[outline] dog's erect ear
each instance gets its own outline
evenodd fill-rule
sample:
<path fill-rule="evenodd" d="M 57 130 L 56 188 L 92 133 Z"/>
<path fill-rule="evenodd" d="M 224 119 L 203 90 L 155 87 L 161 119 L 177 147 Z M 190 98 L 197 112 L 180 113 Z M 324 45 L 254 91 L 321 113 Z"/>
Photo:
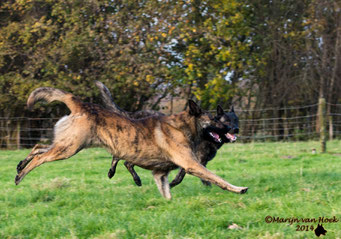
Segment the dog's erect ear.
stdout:
<path fill-rule="evenodd" d="M 234 107 L 232 105 L 230 112 L 234 112 Z"/>
<path fill-rule="evenodd" d="M 192 100 L 188 100 L 189 110 L 189 114 L 194 116 L 197 117 L 201 115 L 202 113 L 202 111 L 200 107 Z"/>
<path fill-rule="evenodd" d="M 217 116 L 221 116 L 225 114 L 223 113 L 225 113 L 223 109 L 219 104 L 217 107 Z"/>

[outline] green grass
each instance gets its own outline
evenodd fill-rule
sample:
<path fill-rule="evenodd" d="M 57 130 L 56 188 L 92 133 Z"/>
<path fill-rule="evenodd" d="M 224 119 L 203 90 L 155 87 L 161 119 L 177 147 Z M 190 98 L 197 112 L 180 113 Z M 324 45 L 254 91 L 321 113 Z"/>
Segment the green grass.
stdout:
<path fill-rule="evenodd" d="M 318 223 L 264 223 L 267 215 L 285 218 L 293 217 L 302 218 L 337 217 L 340 221 L 336 223 L 323 223 L 324 228 L 328 231 L 324 238 L 341 238 L 341 141 L 328 142 L 328 154 L 311 154 L 311 148 L 319 148 L 318 142 L 276 143 L 230 144 L 220 149 L 215 159 L 208 164 L 208 168 L 234 185 L 250 187 L 248 193 L 243 196 L 224 191 L 214 185 L 210 188 L 203 186 L 198 178 L 187 175 L 182 183 L 172 190 L 173 199 L 169 201 L 163 199 L 157 189 L 150 172 L 136 167 L 143 184 L 142 188 L 135 186 L 130 175 L 121 162 L 118 167 L 115 176 L 111 181 L 106 177 L 111 160 L 110 156 L 105 150 L 97 148 L 83 150 L 71 159 L 45 164 L 39 167 L 26 176 L 19 186 L 15 186 L 14 181 L 17 163 L 28 154 L 30 150 L 8 151 L 0 151 L 0 238 L 220 238 L 317 238 L 312 231 L 304 232 L 296 230 L 297 225 L 306 225 L 315 227 Z M 234 223 L 241 227 L 233 230 L 227 227 Z M 174 178 L 176 170 L 169 177 Z"/>

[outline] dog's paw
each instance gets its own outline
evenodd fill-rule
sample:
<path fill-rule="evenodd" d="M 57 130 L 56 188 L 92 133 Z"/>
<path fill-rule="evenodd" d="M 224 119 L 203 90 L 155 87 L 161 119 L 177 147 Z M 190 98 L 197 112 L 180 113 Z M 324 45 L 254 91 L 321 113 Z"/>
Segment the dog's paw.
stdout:
<path fill-rule="evenodd" d="M 110 169 L 108 173 L 108 178 L 110 179 L 114 176 L 115 172 L 114 171 Z"/>
<path fill-rule="evenodd" d="M 134 178 L 134 181 L 137 186 L 142 186 L 142 183 L 140 178 L 138 177 L 139 178 Z"/>
<path fill-rule="evenodd" d="M 15 184 L 17 185 L 21 182 L 22 178 L 20 177 L 18 176 L 20 175 L 16 175 L 15 180 Z"/>
<path fill-rule="evenodd" d="M 240 190 L 240 194 L 245 194 L 247 192 L 248 188 L 249 187 L 244 187 Z"/>
<path fill-rule="evenodd" d="M 204 180 L 202 180 L 202 181 L 203 185 L 208 186 L 209 187 L 213 185 L 208 181 Z"/>

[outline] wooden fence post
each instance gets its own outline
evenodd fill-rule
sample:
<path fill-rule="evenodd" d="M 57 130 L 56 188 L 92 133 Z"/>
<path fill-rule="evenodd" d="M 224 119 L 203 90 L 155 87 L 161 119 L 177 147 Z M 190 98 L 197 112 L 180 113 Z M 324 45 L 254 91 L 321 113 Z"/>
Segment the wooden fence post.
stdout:
<path fill-rule="evenodd" d="M 328 116 L 329 126 L 329 140 L 332 141 L 333 139 L 333 134 L 334 130 L 333 123 L 333 117 L 329 112 Z"/>
<path fill-rule="evenodd" d="M 320 98 L 319 101 L 318 110 L 319 126 L 320 140 L 321 148 L 321 152 L 324 153 L 326 152 L 326 114 L 326 101 L 324 98 Z"/>

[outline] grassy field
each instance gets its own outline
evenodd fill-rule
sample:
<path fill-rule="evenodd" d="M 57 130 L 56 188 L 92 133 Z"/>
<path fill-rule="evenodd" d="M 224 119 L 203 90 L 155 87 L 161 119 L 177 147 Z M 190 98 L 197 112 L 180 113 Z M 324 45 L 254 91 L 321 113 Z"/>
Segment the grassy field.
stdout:
<path fill-rule="evenodd" d="M 312 230 L 317 226 L 319 217 L 330 218 L 336 217 L 339 222 L 322 223 L 327 232 L 322 238 L 341 238 L 341 141 L 328 142 L 328 154 L 311 154 L 312 148 L 320 148 L 316 142 L 231 144 L 224 146 L 218 153 L 216 158 L 208 164 L 208 168 L 234 185 L 250 187 L 248 193 L 242 196 L 224 191 L 214 185 L 210 188 L 203 186 L 198 178 L 187 175 L 182 183 L 172 190 L 173 199 L 168 201 L 161 198 L 150 172 L 139 168 L 135 168 L 142 179 L 143 187 L 135 186 L 130 175 L 121 162 L 113 179 L 109 181 L 107 174 L 111 160 L 109 154 L 103 149 L 96 148 L 83 150 L 71 159 L 45 164 L 32 171 L 17 187 L 14 183 L 16 164 L 28 154 L 30 150 L 10 151 L 0 151 L 0 238 L 220 238 L 317 238 Z M 277 218 L 294 218 L 310 220 L 310 222 L 265 223 L 266 216 Z M 229 229 L 232 224 L 238 225 L 238 229 Z M 176 170 L 169 177 L 174 178 Z M 300 228 L 309 231 L 296 231 Z"/>

